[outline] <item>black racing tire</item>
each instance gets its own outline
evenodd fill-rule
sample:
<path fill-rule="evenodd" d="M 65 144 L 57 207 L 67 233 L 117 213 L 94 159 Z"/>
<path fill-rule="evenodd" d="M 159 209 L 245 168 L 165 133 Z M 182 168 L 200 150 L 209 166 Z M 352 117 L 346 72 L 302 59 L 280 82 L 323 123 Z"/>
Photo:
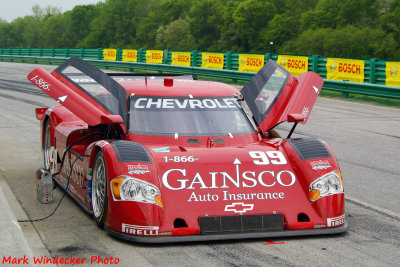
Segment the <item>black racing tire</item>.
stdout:
<path fill-rule="evenodd" d="M 99 151 L 96 156 L 93 169 L 92 184 L 92 197 L 93 215 L 96 222 L 99 227 L 103 228 L 106 220 L 108 204 L 107 189 L 107 175 L 106 162 L 103 155 L 102 151 Z"/>
<path fill-rule="evenodd" d="M 50 120 L 47 120 L 45 123 L 43 130 L 44 131 L 43 134 L 44 134 L 43 139 L 43 165 L 45 170 L 48 171 L 50 170 L 50 166 L 51 164 L 50 160 L 51 156 L 51 145 L 50 126 Z"/>

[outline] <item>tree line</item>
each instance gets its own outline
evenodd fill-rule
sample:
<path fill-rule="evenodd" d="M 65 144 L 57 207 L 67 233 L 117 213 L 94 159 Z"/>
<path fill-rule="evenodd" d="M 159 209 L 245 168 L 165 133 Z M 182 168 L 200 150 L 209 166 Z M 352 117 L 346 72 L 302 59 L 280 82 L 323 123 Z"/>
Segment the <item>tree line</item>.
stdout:
<path fill-rule="evenodd" d="M 400 59 L 400 0 L 105 0 L 96 4 L 75 6 L 71 11 L 61 12 L 60 8 L 50 6 L 43 8 L 37 5 L 32 7 L 32 14 L 9 22 L 0 19 L 0 48 L 36 48 L 40 47 L 71 48 L 129 48 L 214 51 L 226 51 L 260 53 L 269 52 L 283 54 L 310 55 L 315 54 L 334 57 Z"/>

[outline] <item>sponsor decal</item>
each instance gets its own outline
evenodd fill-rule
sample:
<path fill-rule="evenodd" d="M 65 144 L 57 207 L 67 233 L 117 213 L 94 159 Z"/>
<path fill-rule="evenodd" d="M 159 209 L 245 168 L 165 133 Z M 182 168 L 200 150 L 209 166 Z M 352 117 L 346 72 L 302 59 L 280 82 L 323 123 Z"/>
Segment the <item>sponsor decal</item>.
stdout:
<path fill-rule="evenodd" d="M 131 62 L 137 62 L 137 50 L 127 49 L 123 49 L 122 56 L 122 61 Z"/>
<path fill-rule="evenodd" d="M 331 166 L 329 162 L 330 161 L 324 160 L 317 160 L 319 161 L 314 161 L 310 162 L 311 166 L 313 170 L 324 170 L 330 168 Z"/>
<path fill-rule="evenodd" d="M 191 62 L 191 53 L 189 52 L 172 52 L 171 59 L 171 65 L 177 65 L 186 66 L 190 66 Z"/>
<path fill-rule="evenodd" d="M 71 155 L 67 155 L 65 159 L 65 162 L 63 166 L 62 171 L 65 177 L 69 177 L 70 174 L 71 178 L 71 182 L 72 181 L 76 184 L 82 188 L 83 188 L 85 176 L 86 176 L 86 172 L 85 174 L 82 166 L 77 163 L 81 161 L 76 160 L 77 158 L 69 153 Z M 70 188 L 72 191 L 72 188 L 70 184 Z M 63 154 L 65 151 L 64 149 Z"/>
<path fill-rule="evenodd" d="M 190 162 L 194 162 L 199 160 L 199 158 L 195 158 L 194 156 L 177 156 L 171 157 L 165 156 L 163 157 L 165 162 L 172 162 L 170 161 L 177 163 L 181 162 L 184 163 Z"/>
<path fill-rule="evenodd" d="M 385 85 L 390 86 L 400 86 L 400 77 L 399 72 L 400 62 L 386 62 L 386 76 Z"/>
<path fill-rule="evenodd" d="M 148 166 L 142 164 L 138 164 L 136 165 L 128 165 L 128 170 L 129 174 L 143 174 L 149 172 L 148 167 Z"/>
<path fill-rule="evenodd" d="M 39 77 L 40 76 L 36 75 L 30 79 L 32 83 L 35 83 L 38 87 L 44 91 L 50 91 L 51 84 L 47 83 L 49 82 L 44 81 L 44 79 Z"/>
<path fill-rule="evenodd" d="M 310 108 L 305 106 L 304 107 L 302 111 L 302 115 L 305 117 L 303 118 L 307 118 L 310 112 Z"/>
<path fill-rule="evenodd" d="M 239 64 L 238 71 L 253 72 L 258 72 L 264 65 L 264 60 L 265 56 L 263 55 L 242 54 L 239 54 Z"/>
<path fill-rule="evenodd" d="M 87 203 L 91 204 L 92 200 L 92 177 L 93 173 L 92 168 L 87 168 L 87 172 L 86 176 L 87 180 L 87 184 L 86 191 L 87 191 L 86 200 Z"/>
<path fill-rule="evenodd" d="M 53 174 L 57 172 L 57 149 L 53 146 L 51 146 L 49 151 L 49 155 L 47 159 L 48 161 L 48 165 L 50 168 L 50 173 Z"/>
<path fill-rule="evenodd" d="M 327 79 L 334 80 L 348 81 L 355 82 L 364 82 L 364 74 L 365 60 L 355 60 L 335 58 L 328 58 L 326 63 L 327 75 Z"/>
<path fill-rule="evenodd" d="M 167 189 L 176 191 L 181 190 L 214 189 L 245 188 L 253 188 L 257 186 L 261 186 L 267 188 L 279 188 L 290 187 L 294 185 L 296 181 L 296 177 L 294 173 L 288 170 L 272 171 L 267 170 L 259 172 L 251 171 L 244 171 L 240 170 L 241 161 L 236 158 L 233 162 L 235 173 L 221 172 L 217 171 L 200 174 L 200 171 L 189 177 L 186 169 L 172 169 L 165 171 L 162 177 L 162 183 Z M 223 191 L 216 194 L 207 193 L 205 194 L 197 194 L 193 191 L 187 201 L 189 202 L 210 201 L 216 201 L 220 200 L 225 201 L 250 200 L 258 199 L 261 200 L 285 199 L 285 192 L 264 192 L 242 193 L 229 193 L 229 191 Z M 279 151 L 274 160 L 277 164 L 283 162 Z M 261 156 L 257 163 L 267 163 Z M 265 152 L 256 155 L 263 155 L 268 156 Z"/>
<path fill-rule="evenodd" d="M 139 97 L 134 99 L 133 106 L 136 109 L 149 109 L 153 108 L 160 109 L 219 109 L 236 109 L 241 107 L 235 98 L 204 98 L 200 99 L 186 98 L 161 98 L 163 97 L 155 98 L 143 97 Z"/>
<path fill-rule="evenodd" d="M 297 56 L 279 55 L 278 58 L 277 63 L 287 70 L 288 71 L 295 76 L 297 76 L 308 71 L 308 57 Z"/>
<path fill-rule="evenodd" d="M 334 227 L 344 224 L 345 220 L 345 215 L 343 215 L 338 217 L 332 218 L 328 218 L 327 221 L 327 226 L 330 227 Z"/>
<path fill-rule="evenodd" d="M 201 67 L 204 68 L 208 68 L 223 69 L 224 65 L 224 54 L 222 53 L 210 53 L 202 52 L 202 63 Z"/>
<path fill-rule="evenodd" d="M 122 223 L 122 232 L 125 233 L 133 235 L 146 236 L 157 236 L 160 234 L 158 233 L 159 227 L 155 226 L 142 226 L 126 224 Z"/>
<path fill-rule="evenodd" d="M 158 64 L 162 63 L 164 52 L 163 50 L 146 50 L 146 63 L 153 63 Z"/>
<path fill-rule="evenodd" d="M 235 213 L 239 213 L 241 214 L 254 209 L 254 204 L 246 204 L 242 202 L 236 202 L 238 203 L 234 203 L 225 206 L 225 211 L 232 211 Z"/>
<path fill-rule="evenodd" d="M 264 192 L 242 193 L 230 193 L 227 191 L 223 191 L 222 197 L 221 198 L 219 194 L 209 194 L 211 193 L 203 194 L 197 194 L 193 191 L 187 202 L 202 202 L 217 201 L 221 199 L 223 201 L 229 201 L 252 200 L 265 200 L 282 199 L 286 198 L 284 192 Z"/>
<path fill-rule="evenodd" d="M 155 148 L 151 150 L 154 152 L 170 152 L 170 147 L 161 147 L 159 148 Z"/>
<path fill-rule="evenodd" d="M 115 61 L 116 59 L 117 53 L 117 49 L 103 49 L 103 58 L 104 60 L 108 60 Z"/>

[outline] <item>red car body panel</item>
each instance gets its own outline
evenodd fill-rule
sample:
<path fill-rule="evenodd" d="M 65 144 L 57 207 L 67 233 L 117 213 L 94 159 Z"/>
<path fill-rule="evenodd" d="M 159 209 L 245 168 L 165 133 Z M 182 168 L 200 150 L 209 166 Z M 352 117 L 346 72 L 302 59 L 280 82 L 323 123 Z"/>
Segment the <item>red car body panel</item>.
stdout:
<path fill-rule="evenodd" d="M 339 165 L 330 148 L 320 140 L 303 138 L 291 139 L 269 138 L 266 132 L 283 121 L 306 123 L 323 82 L 319 76 L 310 72 L 296 78 L 280 69 L 278 73 L 287 75 L 280 90 L 268 111 L 257 109 L 254 100 L 258 98 L 268 99 L 267 93 L 248 93 L 255 90 L 251 82 L 240 92 L 232 86 L 215 82 L 187 80 L 179 78 L 139 80 L 132 76 L 114 77 L 125 92 L 121 94 L 109 88 L 107 82 L 102 86 L 109 91 L 88 95 L 80 81 L 67 78 L 60 70 L 77 62 L 83 72 L 96 69 L 74 58 L 50 74 L 40 68 L 33 70 L 27 79 L 61 104 L 47 109 L 37 109 L 37 118 L 42 121 L 42 131 L 46 123 L 50 123 L 50 141 L 52 156 L 51 172 L 61 171 L 53 178 L 87 211 L 92 213 L 92 171 L 96 156 L 100 150 L 106 163 L 107 183 L 107 210 L 104 225 L 111 233 L 125 239 L 143 242 L 165 242 L 262 237 L 269 236 L 307 235 L 341 233 L 347 231 L 347 224 L 344 219 L 344 200 L 343 185 Z M 245 134 L 203 135 L 181 135 L 177 133 L 170 135 L 136 133 L 129 130 L 129 116 L 97 101 L 95 97 L 112 95 L 124 106 L 131 106 L 147 108 L 154 104 L 166 109 L 174 105 L 211 105 L 230 106 L 231 102 L 217 97 L 241 97 L 241 92 L 251 111 L 258 129 Z M 154 203 L 120 199 L 113 183 L 117 177 L 133 177 L 159 189 L 159 198 Z M 126 146 L 140 150 L 145 160 L 132 161 Z M 163 102 L 145 102 L 149 96 L 169 98 Z M 104 134 L 111 130 L 116 133 L 114 138 L 104 138 Z M 42 133 L 42 147 L 46 150 L 45 137 Z M 273 63 L 268 63 L 266 68 L 279 68 Z M 96 71 L 93 80 L 100 75 L 109 76 Z M 323 185 L 330 191 L 323 195 Z M 67 149 L 66 158 L 62 164 L 63 154 Z M 186 96 L 186 100 L 173 100 Z M 142 95 L 143 99 L 133 98 Z M 341 185 L 333 182 L 340 181 Z"/>

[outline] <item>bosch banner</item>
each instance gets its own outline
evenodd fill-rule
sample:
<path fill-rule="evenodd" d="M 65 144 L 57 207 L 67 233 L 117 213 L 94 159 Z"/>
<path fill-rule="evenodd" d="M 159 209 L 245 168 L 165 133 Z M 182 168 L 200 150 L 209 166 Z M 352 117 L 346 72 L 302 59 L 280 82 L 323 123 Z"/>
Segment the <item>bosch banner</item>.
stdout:
<path fill-rule="evenodd" d="M 146 53 L 146 63 L 152 63 L 159 64 L 163 63 L 163 57 L 164 51 L 162 50 L 147 50 Z"/>
<path fill-rule="evenodd" d="M 258 72 L 264 65 L 264 55 L 241 54 L 239 54 L 239 55 L 239 64 L 238 71 L 253 72 Z"/>
<path fill-rule="evenodd" d="M 339 59 L 341 58 L 328 58 L 326 66 L 327 72 L 327 79 L 334 80 L 347 81 L 364 83 L 364 73 L 365 61 L 363 60 Z"/>
<path fill-rule="evenodd" d="M 103 59 L 106 60 L 110 60 L 115 61 L 116 59 L 117 53 L 117 49 L 103 49 Z"/>
<path fill-rule="evenodd" d="M 277 63 L 279 64 L 292 74 L 292 75 L 297 76 L 308 71 L 308 57 L 296 56 L 279 55 Z"/>
<path fill-rule="evenodd" d="M 400 76 L 399 72 L 400 68 L 400 62 L 386 62 L 386 78 L 385 85 L 390 86 L 400 86 Z"/>
<path fill-rule="evenodd" d="M 189 52 L 172 52 L 171 57 L 171 61 L 172 59 L 171 65 L 192 66 L 191 65 L 191 53 Z"/>
<path fill-rule="evenodd" d="M 206 68 L 212 68 L 219 69 L 223 69 L 224 65 L 224 54 L 222 53 L 210 53 L 202 52 L 202 63 L 201 67 Z"/>
<path fill-rule="evenodd" d="M 137 50 L 123 49 L 122 56 L 122 61 L 137 62 Z"/>

